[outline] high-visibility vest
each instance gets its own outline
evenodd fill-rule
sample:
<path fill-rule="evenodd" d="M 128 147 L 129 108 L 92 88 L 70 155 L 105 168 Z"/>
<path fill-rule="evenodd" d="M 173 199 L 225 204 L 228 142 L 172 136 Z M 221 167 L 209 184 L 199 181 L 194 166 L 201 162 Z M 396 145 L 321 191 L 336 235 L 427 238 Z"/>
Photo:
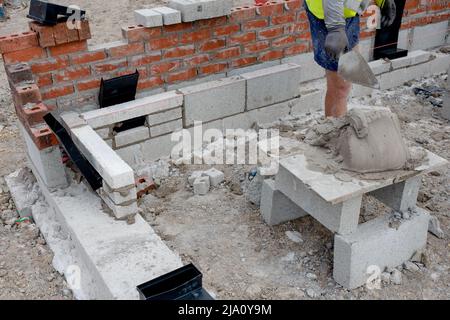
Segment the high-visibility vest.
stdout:
<path fill-rule="evenodd" d="M 315 15 L 318 18 L 323 20 L 324 19 L 324 15 L 323 4 L 322 0 L 305 0 L 307 4 L 309 11 Z M 344 10 L 344 14 L 345 18 L 350 18 L 356 16 L 357 12 L 345 6 Z M 375 3 L 381 8 L 384 6 L 385 0 L 375 0 Z M 347 2 L 351 2 L 353 6 L 361 3 L 363 1 L 361 0 L 351 0 Z"/>

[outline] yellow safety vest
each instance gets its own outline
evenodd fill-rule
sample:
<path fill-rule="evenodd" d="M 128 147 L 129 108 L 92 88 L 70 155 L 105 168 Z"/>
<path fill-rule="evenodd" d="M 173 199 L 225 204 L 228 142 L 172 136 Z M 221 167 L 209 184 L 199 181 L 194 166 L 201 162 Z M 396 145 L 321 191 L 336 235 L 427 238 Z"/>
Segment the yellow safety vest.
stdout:
<path fill-rule="evenodd" d="M 323 20 L 324 18 L 324 13 L 322 0 L 305 0 L 307 4 L 309 10 L 318 18 Z M 344 14 L 345 18 L 350 18 L 356 16 L 357 12 L 347 8 L 344 8 Z M 385 0 L 375 0 L 375 3 L 381 8 L 383 7 Z"/>

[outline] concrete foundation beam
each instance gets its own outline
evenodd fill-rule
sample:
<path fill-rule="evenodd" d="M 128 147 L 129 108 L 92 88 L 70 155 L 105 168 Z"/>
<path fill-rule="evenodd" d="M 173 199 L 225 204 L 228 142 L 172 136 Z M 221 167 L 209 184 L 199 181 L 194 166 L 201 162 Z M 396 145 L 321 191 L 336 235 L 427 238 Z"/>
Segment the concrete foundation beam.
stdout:
<path fill-rule="evenodd" d="M 418 251 L 422 251 L 426 245 L 428 228 L 429 214 L 424 210 L 417 208 L 416 213 L 412 214 L 409 220 L 401 220 L 399 226 L 392 226 L 391 221 L 392 217 L 385 215 L 365 223 L 359 226 L 356 232 L 348 235 L 336 235 L 334 246 L 334 268 L 333 272 L 334 278 L 339 284 L 346 288 L 351 289 L 364 285 L 373 271 L 369 267 L 374 266 L 382 273 L 386 267 L 392 268 L 396 267 L 407 261 Z"/>
<path fill-rule="evenodd" d="M 246 110 L 250 110 L 292 99 L 300 95 L 301 67 L 295 64 L 283 64 L 247 73 L 241 74 L 242 78 L 246 79 L 247 95 Z"/>
<path fill-rule="evenodd" d="M 318 194 L 311 190 L 301 181 L 291 173 L 280 162 L 279 170 L 275 180 L 275 188 L 280 191 L 310 215 L 331 231 L 341 234 L 349 234 L 353 232 L 357 229 L 362 199 L 362 196 L 358 196 L 335 205 L 333 205 L 321 198 Z"/>
<path fill-rule="evenodd" d="M 271 226 L 282 224 L 282 223 L 306 216 L 308 214 L 298 206 L 282 193 L 278 190 L 275 189 L 275 182 L 272 180 L 264 180 L 262 187 L 261 196 L 260 210 L 263 218 L 266 223 Z"/>
<path fill-rule="evenodd" d="M 388 206 L 395 210 L 399 212 L 405 212 L 416 207 L 417 199 L 419 191 L 421 184 L 421 176 L 417 176 L 408 180 L 388 186 L 374 191 L 369 194 L 373 196 L 384 203 Z"/>

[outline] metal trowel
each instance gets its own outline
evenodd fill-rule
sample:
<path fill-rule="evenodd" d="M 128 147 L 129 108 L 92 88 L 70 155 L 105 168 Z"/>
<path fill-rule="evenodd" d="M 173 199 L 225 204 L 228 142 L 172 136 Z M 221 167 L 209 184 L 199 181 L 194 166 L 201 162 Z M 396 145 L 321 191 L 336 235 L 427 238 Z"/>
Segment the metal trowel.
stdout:
<path fill-rule="evenodd" d="M 367 87 L 378 89 L 380 88 L 378 80 L 375 76 L 369 65 L 359 52 L 352 50 L 340 56 L 338 66 L 338 74 L 342 76 L 346 80 L 351 82 L 357 84 Z"/>

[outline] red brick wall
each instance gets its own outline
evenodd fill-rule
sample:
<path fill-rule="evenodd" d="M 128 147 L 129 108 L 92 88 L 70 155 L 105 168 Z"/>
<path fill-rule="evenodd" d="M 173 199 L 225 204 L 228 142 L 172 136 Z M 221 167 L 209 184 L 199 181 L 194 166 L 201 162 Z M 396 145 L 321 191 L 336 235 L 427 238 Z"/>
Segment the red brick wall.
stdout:
<path fill-rule="evenodd" d="M 304 0 L 278 0 L 259 6 L 247 6 L 234 8 L 229 16 L 153 28 L 145 28 L 141 26 L 133 26 L 122 28 L 124 43 L 103 46 L 88 49 L 87 42 L 91 35 L 88 22 L 83 22 L 81 30 L 68 30 L 64 23 L 51 27 L 44 27 L 30 22 L 30 31 L 23 34 L 0 38 L 0 48 L 6 67 L 23 62 L 28 64 L 31 77 L 39 88 L 40 96 L 35 98 L 35 104 L 42 101 L 50 108 L 75 108 L 83 105 L 96 103 L 101 78 L 110 78 L 134 72 L 136 68 L 140 73 L 138 90 L 142 91 L 162 88 L 166 85 L 224 72 L 237 68 L 299 54 L 310 51 L 311 45 L 308 22 L 302 4 Z M 450 16 L 450 1 L 429 1 L 407 0 L 402 29 L 448 20 Z M 373 36 L 375 32 L 366 30 L 366 15 L 361 21 L 363 40 Z M 16 105 L 20 119 L 26 119 L 26 113 L 19 111 L 24 106 Z M 32 122 L 36 125 L 36 115 Z M 38 114 L 42 114 L 41 108 Z"/>

